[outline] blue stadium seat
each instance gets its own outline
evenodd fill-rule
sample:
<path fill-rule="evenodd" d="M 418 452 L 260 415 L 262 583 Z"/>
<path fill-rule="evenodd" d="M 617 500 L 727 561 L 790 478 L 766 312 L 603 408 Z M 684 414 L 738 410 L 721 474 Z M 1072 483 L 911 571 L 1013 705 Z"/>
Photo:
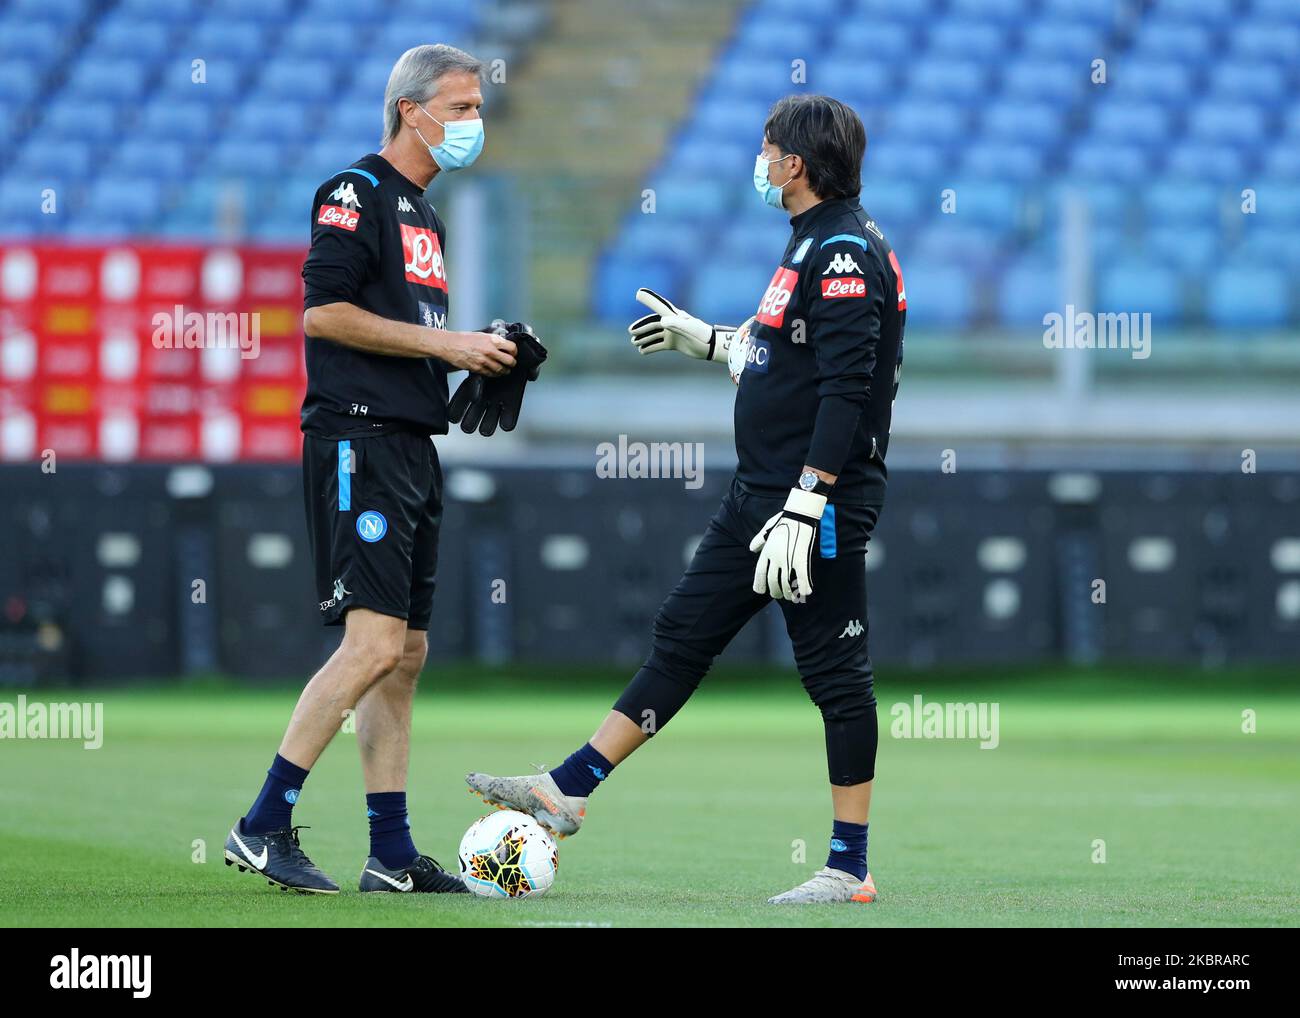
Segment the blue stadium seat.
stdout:
<path fill-rule="evenodd" d="M 59 58 L 69 43 L 67 34 L 58 23 L 47 21 L 30 21 L 7 19 L 0 22 L 0 57 L 7 61 L 16 58 L 31 58 L 48 63 Z"/>
<path fill-rule="evenodd" d="M 807 19 L 793 20 L 780 16 L 770 17 L 760 9 L 760 13 L 745 19 L 742 27 L 736 38 L 736 44 L 742 51 L 759 56 L 777 55 L 788 60 L 801 59 L 806 62 L 821 49 L 822 35 L 819 24 L 811 24 Z"/>
<path fill-rule="evenodd" d="M 1096 306 L 1097 312 L 1151 313 L 1153 322 L 1167 323 L 1176 319 L 1182 310 L 1183 292 L 1180 277 L 1166 264 L 1136 254 L 1099 266 Z"/>
<path fill-rule="evenodd" d="M 214 136 L 216 120 L 212 105 L 197 100 L 181 101 L 163 99 L 147 104 L 141 111 L 136 133 L 147 138 L 170 139 L 191 144 L 207 144 Z"/>
<path fill-rule="evenodd" d="M 160 211 L 163 201 L 163 187 L 158 181 L 133 175 L 117 174 L 105 174 L 93 182 L 88 189 L 86 205 L 83 216 L 91 219 L 101 215 L 107 223 L 124 223 L 134 228 L 145 226 Z"/>
<path fill-rule="evenodd" d="M 19 150 L 14 167 L 17 171 L 33 176 L 84 178 L 90 173 L 94 164 L 91 146 L 84 141 L 74 140 L 49 140 L 39 137 L 34 137 Z"/>
<path fill-rule="evenodd" d="M 162 77 L 159 84 L 162 95 L 186 101 L 219 102 L 230 100 L 243 91 L 248 74 L 244 62 L 230 59 L 208 59 L 204 57 L 180 58 L 166 63 L 162 69 Z M 204 60 L 200 68 L 194 68 L 192 60 Z M 200 69 L 202 80 L 194 80 Z"/>
<path fill-rule="evenodd" d="M 4 221 L 6 235 L 11 231 L 26 234 L 45 232 L 61 217 L 56 214 L 47 214 L 42 211 L 45 191 L 52 190 L 56 198 L 56 212 L 63 212 L 73 195 L 69 186 L 63 179 L 48 175 L 34 176 L 26 175 L 19 171 L 10 171 L 0 178 L 0 218 Z"/>
<path fill-rule="evenodd" d="M 651 185 L 655 192 L 655 215 L 675 223 L 680 220 L 697 221 L 708 221 L 719 217 L 739 194 L 743 194 L 745 182 L 693 175 L 665 176 L 652 180 Z"/>
<path fill-rule="evenodd" d="M 863 206 L 884 230 L 908 228 L 931 211 L 925 204 L 930 199 L 916 182 L 904 178 L 888 177 L 870 177 L 864 180 L 860 199 Z"/>
<path fill-rule="evenodd" d="M 1031 254 L 1017 260 L 998 276 L 998 316 L 1005 323 L 1015 326 L 1041 326 L 1043 317 L 1050 312 L 1061 312 L 1065 301 L 1061 272 L 1057 261 Z"/>
<path fill-rule="evenodd" d="M 1125 54 L 1117 58 L 1108 72 L 1108 88 L 1114 88 L 1119 96 L 1152 100 L 1181 105 L 1185 102 L 1192 87 L 1192 69 L 1182 61 L 1144 57 L 1138 58 Z"/>
<path fill-rule="evenodd" d="M 1159 145 L 1164 143 L 1170 128 L 1170 117 L 1164 107 L 1155 103 L 1126 100 L 1101 101 L 1094 109 L 1090 126 L 1090 135 L 1116 143 L 1146 145 Z"/>
<path fill-rule="evenodd" d="M 1103 28 L 1113 26 L 1118 19 L 1121 9 L 1128 6 L 1121 0 L 1040 0 L 1033 7 L 1041 7 L 1042 13 L 1058 19 L 1091 24 Z"/>
<path fill-rule="evenodd" d="M 1295 23 L 1296 11 L 1293 5 L 1290 11 L 1291 23 L 1281 23 L 1249 22 L 1238 25 L 1231 35 L 1231 49 L 1234 55 L 1248 58 L 1274 60 L 1285 63 L 1293 68 L 1300 59 L 1300 24 Z"/>
<path fill-rule="evenodd" d="M 292 12 L 291 0 L 208 0 L 205 6 L 209 16 L 218 16 L 223 19 L 238 19 L 282 23 L 288 20 Z"/>
<path fill-rule="evenodd" d="M 941 214 L 940 219 L 952 219 L 964 226 L 973 225 L 994 234 L 1003 233 L 1013 230 L 1019 225 L 1021 218 L 1021 190 L 1012 184 L 994 180 L 955 180 L 945 185 L 955 193 L 955 213 Z"/>
<path fill-rule="evenodd" d="M 210 64 L 216 61 L 237 61 L 252 64 L 264 57 L 268 50 L 266 28 L 257 22 L 249 21 L 227 21 L 215 19 L 207 19 L 198 23 L 186 40 L 184 48 L 192 56 L 204 59 Z"/>
<path fill-rule="evenodd" d="M 107 99 L 125 103 L 139 98 L 144 92 L 146 81 L 146 66 L 131 59 L 103 59 L 88 56 L 74 63 L 71 75 L 62 93 L 66 97 L 82 99 Z"/>
<path fill-rule="evenodd" d="M 1169 152 L 1164 171 L 1175 176 L 1191 177 L 1196 176 L 1218 183 L 1233 183 L 1243 180 L 1245 161 L 1240 150 L 1234 146 L 1194 142 L 1185 142 L 1177 145 Z"/>
<path fill-rule="evenodd" d="M 949 166 L 950 162 L 943 147 L 922 142 L 892 141 L 887 139 L 868 146 L 863 168 L 874 175 L 890 175 L 914 179 L 933 179 Z"/>
<path fill-rule="evenodd" d="M 1051 104 L 1029 100 L 1005 99 L 994 99 L 983 109 L 981 136 L 991 139 L 1011 140 L 1042 146 L 1052 144 L 1059 136 L 1063 128 L 1059 112 Z"/>
<path fill-rule="evenodd" d="M 933 26 L 929 33 L 929 51 L 938 54 L 945 54 L 957 58 L 975 58 L 987 62 L 996 61 L 1005 55 L 1009 48 L 1007 33 L 996 25 L 977 19 L 961 19 L 950 17 Z"/>
<path fill-rule="evenodd" d="M 1281 67 L 1277 64 L 1256 62 L 1247 60 L 1230 60 L 1216 65 L 1210 71 L 1210 86 L 1212 94 L 1217 98 L 1272 105 L 1283 102 L 1288 96 L 1286 78 Z"/>
<path fill-rule="evenodd" d="M 1254 217 L 1271 225 L 1288 225 L 1300 227 L 1300 184 L 1293 178 L 1286 179 L 1263 180 L 1254 185 L 1257 201 Z M 1232 192 L 1233 208 L 1239 208 L 1239 192 Z"/>
<path fill-rule="evenodd" d="M 1280 328 L 1286 324 L 1290 308 L 1287 277 L 1283 271 L 1267 264 L 1248 263 L 1226 265 L 1211 277 L 1206 297 L 1206 315 L 1211 325 L 1223 329 L 1254 329 Z"/>
<path fill-rule="evenodd" d="M 1217 223 L 1225 195 L 1222 190 L 1207 182 L 1195 179 L 1164 178 L 1155 181 L 1146 187 L 1141 196 L 1146 223 L 1151 227 L 1180 226 L 1206 222 Z"/>
<path fill-rule="evenodd" d="M 1135 51 L 1145 57 L 1153 56 L 1174 58 L 1186 61 L 1199 61 L 1209 56 L 1211 51 L 1211 35 L 1205 27 L 1195 24 L 1169 21 L 1153 20 L 1146 23 L 1136 37 Z"/>
<path fill-rule="evenodd" d="M 631 257 L 607 254 L 597 260 L 594 272 L 594 314 L 603 321 L 625 325 L 646 313 L 646 308 L 635 300 L 635 292 L 642 287 L 650 288 L 691 309 L 693 313 L 708 317 L 702 308 L 685 303 L 688 297 L 682 292 L 682 274 L 668 259 L 636 255 Z"/>
<path fill-rule="evenodd" d="M 139 61 L 155 62 L 163 56 L 171 45 L 174 32 L 170 25 L 129 15 L 110 18 L 102 21 L 87 46 L 88 51 L 100 57 L 133 59 Z"/>
<path fill-rule="evenodd" d="M 738 323 L 755 313 L 778 264 L 782 248 L 778 248 L 774 256 L 766 257 L 752 257 L 745 259 L 711 260 L 698 269 L 689 283 L 689 307 L 692 313 L 709 321 Z"/>
<path fill-rule="evenodd" d="M 905 270 L 908 305 L 907 328 L 966 328 L 973 322 L 976 313 L 973 276 L 967 271 L 958 267 L 909 256 Z"/>
<path fill-rule="evenodd" d="M 839 56 L 861 61 L 900 61 L 915 50 L 916 33 L 909 23 L 893 21 L 841 20 L 835 26 L 828 39 L 831 52 Z"/>
<path fill-rule="evenodd" d="M 253 98 L 240 105 L 234 112 L 227 125 L 227 132 L 230 137 L 255 141 L 272 141 L 297 142 L 314 137 L 321 133 L 319 125 L 311 122 L 307 117 L 288 115 L 284 101 Z M 331 118 L 330 133 L 334 135 L 341 133 Z M 376 116 L 372 110 L 371 127 L 375 124 Z"/>
<path fill-rule="evenodd" d="M 1148 178 L 1150 160 L 1146 152 L 1135 148 L 1121 148 L 1110 142 L 1087 138 L 1073 149 L 1070 162 L 1070 169 L 1074 174 L 1099 180 L 1133 182 L 1140 182 Z"/>
<path fill-rule="evenodd" d="M 81 21 L 89 12 L 83 0 L 11 0 L 9 7 L 10 13 L 20 16 L 20 20 L 27 20 L 36 18 L 68 24 Z"/>
<path fill-rule="evenodd" d="M 965 108 L 955 103 L 920 99 L 903 99 L 890 106 L 886 137 L 890 142 L 911 140 L 939 144 L 951 144 L 968 139 L 970 115 Z"/>
<path fill-rule="evenodd" d="M 201 16 L 201 9 L 207 6 L 206 0 L 169 0 L 165 3 L 160 3 L 156 0 L 120 0 L 117 10 L 118 15 L 129 20 L 133 19 L 166 21 L 176 25 L 190 25 Z"/>
<path fill-rule="evenodd" d="M 1231 21 L 1234 13 L 1234 0 L 1160 0 L 1155 10 L 1161 19 L 1200 23 L 1213 28 Z"/>
<path fill-rule="evenodd" d="M 980 20 L 1010 27 L 1016 26 L 1025 20 L 1031 0 L 951 0 L 950 9 L 952 14 L 973 20 Z"/>
<path fill-rule="evenodd" d="M 1053 102 L 1059 106 L 1075 100 L 1089 81 L 1087 69 L 1069 60 L 1019 57 L 1012 60 L 1003 71 L 1003 90 L 1007 97 L 1017 96 L 1040 102 Z"/>
<path fill-rule="evenodd" d="M 1105 48 L 1104 33 L 1097 25 L 1084 21 L 1055 20 L 1042 18 L 1030 22 L 1025 28 L 1022 39 L 1023 52 L 1049 58 L 1064 58 L 1083 62 L 1082 74 L 1089 72 L 1088 61 L 1104 54 Z"/>
<path fill-rule="evenodd" d="M 915 96 L 952 102 L 976 104 L 982 100 L 989 78 L 989 67 L 976 61 L 942 58 L 922 58 L 913 64 L 908 79 L 909 88 Z"/>
<path fill-rule="evenodd" d="M 1285 144 L 1279 144 L 1270 150 L 1264 161 L 1263 171 L 1270 176 L 1296 178 L 1300 178 L 1300 142 L 1290 142 Z"/>
<path fill-rule="evenodd" d="M 1221 259 L 1223 246 L 1219 233 L 1214 227 L 1196 223 L 1173 227 L 1161 227 L 1150 230 L 1145 237 L 1145 245 L 1154 256 L 1177 268 L 1186 275 L 1202 277 Z"/>
<path fill-rule="evenodd" d="M 152 178 L 164 182 L 176 182 L 187 176 L 191 168 L 186 147 L 179 142 L 154 139 L 149 140 L 127 139 L 114 149 L 109 169 L 112 173 Z"/>
<path fill-rule="evenodd" d="M 265 64 L 257 81 L 257 94 L 268 99 L 325 101 L 334 97 L 337 62 L 323 59 L 312 60 L 272 61 Z"/>
<path fill-rule="evenodd" d="M 16 106 L 32 100 L 40 92 L 42 75 L 35 61 L 6 60 L 0 67 L 0 103 Z"/>
<path fill-rule="evenodd" d="M 998 177 L 1004 180 L 1027 184 L 1042 179 L 1044 156 L 1042 149 L 1030 145 L 993 141 L 973 144 L 964 150 L 961 167 L 963 173 L 976 177 Z"/>
<path fill-rule="evenodd" d="M 1205 102 L 1195 106 L 1189 113 L 1188 132 L 1191 136 L 1204 141 L 1233 143 L 1243 145 L 1257 144 L 1264 137 L 1266 126 L 1264 114 L 1258 107 L 1245 103 Z"/>

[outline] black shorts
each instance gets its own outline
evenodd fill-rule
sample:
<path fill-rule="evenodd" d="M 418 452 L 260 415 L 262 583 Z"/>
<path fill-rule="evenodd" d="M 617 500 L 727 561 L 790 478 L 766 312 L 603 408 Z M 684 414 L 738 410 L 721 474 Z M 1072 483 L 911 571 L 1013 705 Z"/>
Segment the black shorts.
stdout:
<path fill-rule="evenodd" d="M 409 629 L 426 630 L 430 622 L 435 584 L 438 538 L 442 515 L 442 475 L 434 443 L 427 435 L 401 431 L 341 440 L 304 435 L 303 468 L 307 524 L 321 618 L 326 625 L 339 625 L 349 608 L 362 607 L 407 620 Z"/>
<path fill-rule="evenodd" d="M 771 600 L 768 595 L 754 593 L 752 583 L 758 556 L 748 545 L 768 519 L 783 508 L 786 495 L 769 496 L 752 493 L 735 479 L 708 527 L 682 579 L 660 608 L 653 627 L 655 648 L 706 668 L 748 621 Z M 871 676 L 867 644 L 866 548 L 881 508 L 873 505 L 828 504 L 821 520 L 811 568 L 812 593 L 804 602 L 779 601 L 800 674 L 805 679 Z"/>

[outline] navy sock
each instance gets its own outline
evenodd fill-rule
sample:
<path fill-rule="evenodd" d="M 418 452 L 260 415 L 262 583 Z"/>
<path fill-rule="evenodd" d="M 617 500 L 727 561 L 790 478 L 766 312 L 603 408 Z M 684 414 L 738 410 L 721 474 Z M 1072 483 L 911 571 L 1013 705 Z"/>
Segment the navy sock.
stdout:
<path fill-rule="evenodd" d="M 856 824 L 835 819 L 830 846 L 830 852 L 826 865 L 827 867 L 855 874 L 859 880 L 864 879 L 868 871 L 867 860 L 868 824 Z"/>
<path fill-rule="evenodd" d="M 309 772 L 286 760 L 277 753 L 269 770 L 263 788 L 243 821 L 243 830 L 250 834 L 263 834 L 291 826 L 292 812 Z"/>
<path fill-rule="evenodd" d="M 550 772 L 561 792 L 565 795 L 587 797 L 612 771 L 614 766 L 588 743 L 567 758 L 563 764 Z"/>
<path fill-rule="evenodd" d="M 370 854 L 378 859 L 386 868 L 395 869 L 407 866 L 419 855 L 411 838 L 405 792 L 367 793 L 366 798 L 370 830 Z"/>

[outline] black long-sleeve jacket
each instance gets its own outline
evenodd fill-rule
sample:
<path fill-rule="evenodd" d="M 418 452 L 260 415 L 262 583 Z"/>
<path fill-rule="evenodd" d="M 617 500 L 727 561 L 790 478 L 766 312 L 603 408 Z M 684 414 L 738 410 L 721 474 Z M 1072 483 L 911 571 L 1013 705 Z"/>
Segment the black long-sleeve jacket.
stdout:
<path fill-rule="evenodd" d="M 778 494 L 796 485 L 804 464 L 838 475 L 831 502 L 882 504 L 886 485 L 885 462 L 893 404 L 902 363 L 906 300 L 901 268 L 888 242 L 854 197 L 826 200 L 791 219 L 792 235 L 755 316 L 734 410 L 739 481 L 751 490 Z"/>

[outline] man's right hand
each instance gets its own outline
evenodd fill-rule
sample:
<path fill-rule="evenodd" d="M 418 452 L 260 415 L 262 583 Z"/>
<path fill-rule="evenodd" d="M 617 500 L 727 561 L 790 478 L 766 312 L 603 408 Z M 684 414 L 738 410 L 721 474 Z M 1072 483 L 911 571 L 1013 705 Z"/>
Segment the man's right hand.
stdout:
<path fill-rule="evenodd" d="M 713 326 L 684 312 L 662 296 L 646 288 L 637 290 L 636 300 L 651 309 L 652 313 L 636 320 L 628 327 L 632 343 L 642 355 L 669 349 L 675 349 L 690 357 L 726 363 L 730 341 L 735 329 L 724 326 Z"/>
<path fill-rule="evenodd" d="M 496 332 L 455 332 L 438 330 L 432 355 L 454 368 L 467 370 L 473 373 L 493 377 L 506 374 L 515 366 L 517 349 L 513 342 Z"/>

